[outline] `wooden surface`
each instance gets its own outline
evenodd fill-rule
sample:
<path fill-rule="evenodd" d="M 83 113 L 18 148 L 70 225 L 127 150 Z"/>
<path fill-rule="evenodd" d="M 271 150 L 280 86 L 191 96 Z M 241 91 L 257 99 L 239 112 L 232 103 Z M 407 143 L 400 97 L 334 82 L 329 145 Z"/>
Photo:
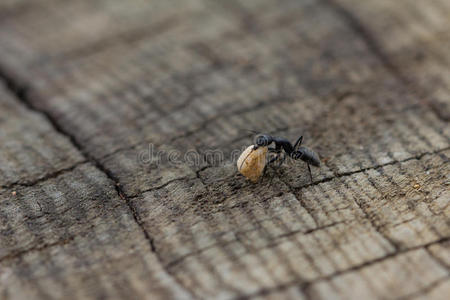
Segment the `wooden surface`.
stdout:
<path fill-rule="evenodd" d="M 171 0 L 166 1 L 122 0 L 6 0 L 0 4 L 0 299 L 446 299 L 450 293 L 450 21 L 450 2 L 446 0 L 415 1 L 411 0 L 273 0 L 245 1 Z M 292 163 L 268 172 L 275 179 L 252 185 L 238 174 L 232 153 L 252 143 L 248 129 L 268 132 L 294 140 L 303 133 L 305 145 L 317 150 L 322 159 L 321 169 L 313 169 L 313 184 L 303 163 Z M 150 147 L 163 153 L 199 153 L 197 164 L 144 159 Z M 218 149 L 224 153 L 221 162 L 210 152 Z"/>

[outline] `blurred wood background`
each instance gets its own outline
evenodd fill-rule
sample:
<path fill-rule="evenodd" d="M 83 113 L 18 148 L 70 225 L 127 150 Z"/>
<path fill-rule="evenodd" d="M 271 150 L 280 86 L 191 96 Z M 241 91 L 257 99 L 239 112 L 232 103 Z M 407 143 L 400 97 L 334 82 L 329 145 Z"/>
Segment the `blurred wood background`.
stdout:
<path fill-rule="evenodd" d="M 0 299 L 446 299 L 450 293 L 450 126 L 450 2 L 446 0 L 268 0 L 252 1 L 164 0 L 156 1 L 134 0 L 2 0 L 0 8 Z M 305 145 L 316 150 L 324 161 L 320 169 L 313 169 L 313 184 L 303 163 L 290 163 L 277 170 L 268 171 L 274 181 L 251 184 L 237 173 L 232 151 L 250 145 L 252 136 L 246 129 L 267 132 L 294 140 L 303 133 Z M 198 153 L 198 163 L 149 160 L 148 151 L 159 153 Z M 216 149 L 224 154 L 222 162 L 209 154 Z"/>

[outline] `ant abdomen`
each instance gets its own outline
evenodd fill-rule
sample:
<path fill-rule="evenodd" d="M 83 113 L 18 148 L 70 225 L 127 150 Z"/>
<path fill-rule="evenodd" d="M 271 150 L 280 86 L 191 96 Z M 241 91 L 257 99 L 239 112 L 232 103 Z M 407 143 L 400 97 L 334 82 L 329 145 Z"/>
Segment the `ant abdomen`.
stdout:
<path fill-rule="evenodd" d="M 318 156 L 315 152 L 308 148 L 304 147 L 299 147 L 297 151 L 292 154 L 294 155 L 292 155 L 294 159 L 300 159 L 309 164 L 318 167 L 320 166 L 320 160 Z"/>

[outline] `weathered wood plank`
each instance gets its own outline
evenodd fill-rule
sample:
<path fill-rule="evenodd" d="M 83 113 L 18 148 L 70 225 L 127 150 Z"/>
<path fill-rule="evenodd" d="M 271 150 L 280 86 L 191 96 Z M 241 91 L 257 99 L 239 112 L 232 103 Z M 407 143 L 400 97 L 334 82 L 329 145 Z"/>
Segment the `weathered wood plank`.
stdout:
<path fill-rule="evenodd" d="M 287 135 L 294 140 L 301 131 L 314 136 L 313 145 L 317 145 L 323 157 L 331 158 L 318 179 L 330 177 L 335 173 L 344 173 L 412 157 L 422 153 L 440 150 L 449 146 L 449 127 L 421 106 L 420 100 L 398 85 L 396 80 L 364 43 L 328 6 L 311 1 L 295 4 L 289 2 L 276 13 L 272 12 L 252 17 L 262 31 L 243 34 L 241 27 L 232 27 L 214 39 L 200 34 L 175 41 L 168 39 L 162 43 L 178 43 L 171 50 L 161 47 L 153 38 L 140 40 L 139 47 L 130 51 L 127 45 L 96 52 L 91 56 L 36 69 L 34 76 L 43 78 L 38 81 L 29 79 L 26 83 L 33 87 L 30 101 L 56 118 L 61 125 L 74 136 L 87 152 L 100 159 L 116 176 L 130 195 L 158 186 L 172 179 L 186 176 L 190 172 L 181 167 L 182 173 L 167 171 L 171 175 L 158 181 L 160 174 L 137 162 L 135 158 L 148 148 L 148 144 L 169 144 L 167 137 L 175 139 L 180 150 L 193 149 L 202 151 L 218 148 L 229 151 L 243 145 L 244 128 L 272 131 L 288 127 Z M 311 36 L 310 23 L 318 18 L 325 20 L 315 26 L 315 34 Z M 137 144 L 136 148 L 101 159 L 106 156 Z M 186 22 L 187 26 L 194 32 L 197 25 Z M 282 53 L 281 44 L 288 49 Z M 280 24 L 286 17 L 289 22 Z M 229 140 L 236 142 L 229 147 Z M 173 148 L 172 144 L 162 148 Z M 367 115 L 377 116 L 367 119 Z"/>
<path fill-rule="evenodd" d="M 446 151 L 436 155 L 427 155 L 422 158 L 356 173 L 305 188 L 294 189 L 294 195 L 289 188 L 277 180 L 271 187 L 244 184 L 240 178 L 205 186 L 198 180 L 190 182 L 178 181 L 134 199 L 132 201 L 143 221 L 144 226 L 155 239 L 155 247 L 166 267 L 187 286 L 197 292 L 199 297 L 206 298 L 216 297 L 223 298 L 245 294 L 258 293 L 260 289 L 273 289 L 280 285 L 307 282 L 329 277 L 394 255 L 398 252 L 440 242 L 450 235 L 448 223 L 450 211 L 447 183 L 449 171 L 448 157 L 450 152 Z M 406 296 L 400 289 L 397 294 L 390 290 L 392 298 Z M 431 270 L 438 268 L 441 275 L 446 273 L 445 268 L 434 264 Z M 227 269 L 233 269 L 233 280 L 227 277 Z M 375 292 L 371 293 L 372 298 L 382 297 Z M 428 263 L 415 260 L 426 268 Z M 379 281 L 380 286 L 390 283 Z M 405 271 L 413 277 L 412 271 Z M 430 283 L 436 279 L 430 277 Z"/>
<path fill-rule="evenodd" d="M 101 172 L 89 164 L 83 164 L 73 170 L 30 187 L 15 188 L 13 195 L 10 190 L 3 191 L 0 196 L 0 299 L 13 299 L 37 298 L 46 299 L 105 299 L 144 298 L 149 294 L 154 298 L 166 299 L 170 298 L 191 299 L 190 295 L 175 282 L 163 269 L 141 229 L 136 223 L 132 214 L 124 200 L 118 196 L 112 182 Z"/>
<path fill-rule="evenodd" d="M 67 138 L 56 132 L 46 118 L 41 114 L 36 113 L 29 110 L 7 91 L 6 87 L 0 84 L 0 186 L 1 189 L 17 184 L 30 184 L 65 169 L 71 168 L 85 159 L 70 142 Z"/>
<path fill-rule="evenodd" d="M 270 123 L 257 116 L 250 117 L 250 123 L 237 120 L 232 129 L 218 128 L 214 136 L 216 141 L 224 142 L 242 135 L 242 129 L 236 126 L 250 126 L 261 130 L 288 126 L 297 120 L 317 121 L 316 116 L 332 104 L 333 94 L 347 91 L 354 84 L 365 80 L 381 66 L 349 28 L 325 6 L 311 1 L 296 4 L 288 1 L 278 14 L 266 13 L 254 18 L 262 28 L 260 33 L 245 32 L 234 19 L 242 18 L 222 8 L 215 8 L 221 19 L 231 19 L 223 25 L 216 20 L 215 37 L 199 31 L 198 27 L 210 27 L 209 21 L 186 12 L 185 30 L 173 32 L 178 40 L 169 39 L 169 33 L 164 35 L 164 39 L 144 39 L 131 49 L 126 42 L 86 57 L 70 59 L 59 64 L 51 64 L 27 73 L 25 84 L 33 88 L 31 100 L 35 105 L 57 117 L 61 124 L 77 136 L 77 140 L 97 158 L 134 144 L 143 142 L 162 143 L 169 137 L 182 135 L 186 132 L 194 131 L 222 116 L 227 119 L 237 113 L 267 105 L 267 109 L 260 112 L 270 118 Z M 274 25 L 284 20 L 283 14 L 291 10 L 298 11 L 298 15 L 293 15 L 287 24 Z M 319 18 L 325 21 L 316 25 L 316 35 L 310 34 L 310 23 Z M 286 104 L 282 108 L 272 111 L 279 99 Z M 275 10 L 278 6 L 276 2 L 270 2 L 270 9 Z M 60 20 L 47 17 L 49 23 L 56 23 Z M 283 52 L 279 45 L 283 45 L 290 50 Z M 245 53 L 229 50 L 243 48 Z M 19 56 L 21 51 L 15 51 L 12 56 Z M 50 34 L 44 26 L 42 34 Z M 186 36 L 186 30 L 196 33 Z M 222 47 L 225 41 L 229 48 Z M 353 47 L 343 47 L 350 43 Z"/>
<path fill-rule="evenodd" d="M 415 294 L 435 288 L 436 284 L 440 289 L 446 285 L 445 289 L 439 291 L 438 296 L 444 296 L 448 291 L 448 284 L 446 284 L 449 280 L 448 272 L 433 260 L 424 250 L 420 249 L 396 256 L 385 260 L 380 263 L 365 268 L 357 271 L 348 273 L 327 281 L 314 284 L 309 291 L 313 297 L 325 299 L 330 298 L 335 298 L 338 294 L 340 299 L 360 299 L 403 298 L 409 298 Z"/>
<path fill-rule="evenodd" d="M 14 108 L 0 116 L 5 121 L 6 139 L 17 142 L 21 154 L 34 159 L 23 164 L 23 173 L 5 176 L 5 185 L 17 184 L 3 191 L 0 202 L 0 295 L 6 299 L 35 298 L 220 298 L 321 299 L 332 298 L 440 298 L 448 294 L 450 218 L 449 169 L 450 128 L 447 119 L 449 99 L 448 60 L 446 38 L 450 21 L 443 17 L 449 6 L 441 0 L 407 6 L 408 0 L 355 2 L 351 0 L 177 1 L 71 1 L 40 0 L 31 2 L 18 0 L 0 5 L 0 58 L 0 73 L 27 108 L 11 97 L 1 106 Z M 324 163 L 310 183 L 305 164 L 293 162 L 267 174 L 275 178 L 253 186 L 236 173 L 232 154 L 252 142 L 246 129 L 266 131 L 293 139 L 304 133 L 306 145 L 318 151 Z M 38 160 L 26 146 L 27 139 L 40 142 L 32 150 L 52 153 L 48 162 L 37 170 Z M 198 160 L 194 165 L 185 160 L 175 164 L 166 157 L 176 152 L 181 155 L 193 150 Z M 59 160 L 52 156 L 60 144 L 71 151 Z M 222 151 L 220 159 L 211 155 L 210 149 Z M 13 155 L 0 148 L 0 155 Z"/>
<path fill-rule="evenodd" d="M 450 245 L 450 241 L 449 241 L 442 243 L 434 245 L 433 245 L 428 248 L 432 255 L 441 262 L 441 264 L 447 267 L 448 268 L 450 268 L 450 250 L 449 252 Z"/>
<path fill-rule="evenodd" d="M 417 93 L 423 101 L 429 103 L 434 112 L 445 121 L 450 121 L 450 94 L 449 90 L 450 82 L 450 62 L 448 52 L 450 45 L 450 28 L 448 18 L 450 11 L 450 5 L 448 1 L 442 0 L 423 1 L 415 2 L 407 0 L 395 1 L 384 0 L 380 1 L 368 1 L 364 6 L 358 5 L 359 1 L 347 0 L 337 0 L 353 17 L 359 23 L 367 29 L 367 33 L 373 36 L 379 46 L 380 50 L 389 61 L 394 71 L 400 78 L 408 83 L 411 90 Z"/>

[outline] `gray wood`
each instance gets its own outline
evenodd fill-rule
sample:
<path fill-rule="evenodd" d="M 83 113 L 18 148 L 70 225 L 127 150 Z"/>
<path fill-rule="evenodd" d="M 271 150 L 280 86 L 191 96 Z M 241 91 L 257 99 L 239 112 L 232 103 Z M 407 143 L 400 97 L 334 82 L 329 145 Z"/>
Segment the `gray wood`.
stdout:
<path fill-rule="evenodd" d="M 33 185 L 37 181 L 56 175 L 63 170 L 70 169 L 85 160 L 77 149 L 73 146 L 68 138 L 56 132 L 43 114 L 31 111 L 7 91 L 6 87 L 2 84 L 0 87 L 0 122 L 1 126 L 0 141 L 0 187 L 7 188 L 19 184 Z"/>
<path fill-rule="evenodd" d="M 449 56 L 450 8 L 448 1 L 396 1 L 312 0 L 214 1 L 200 0 L 160 1 L 15 0 L 0 3 L 0 76 L 5 86 L 0 89 L 0 299 L 213 299 L 386 299 L 444 299 L 450 292 L 450 195 Z M 270 170 L 261 184 L 251 184 L 236 172 L 235 155 L 252 142 L 250 130 L 267 131 L 293 140 L 304 134 L 304 145 L 315 149 L 322 158 L 322 166 L 314 170 L 311 184 L 305 163 L 290 161 L 278 170 Z M 182 159 L 186 152 L 196 155 L 196 163 Z M 177 163 L 169 160 L 168 154 L 180 155 Z"/>
<path fill-rule="evenodd" d="M 152 251 L 150 243 L 136 221 L 128 206 L 117 194 L 113 184 L 104 173 L 88 163 L 55 177 L 38 183 L 31 187 L 19 187 L 13 190 L 4 190 L 0 196 L 1 206 L 0 265 L 1 275 L 0 296 L 4 299 L 16 299 L 109 298 L 114 299 L 135 298 L 145 298 L 148 294 L 161 299 L 173 298 L 190 299 L 189 293 L 177 284 L 175 280 L 169 276 Z"/>

